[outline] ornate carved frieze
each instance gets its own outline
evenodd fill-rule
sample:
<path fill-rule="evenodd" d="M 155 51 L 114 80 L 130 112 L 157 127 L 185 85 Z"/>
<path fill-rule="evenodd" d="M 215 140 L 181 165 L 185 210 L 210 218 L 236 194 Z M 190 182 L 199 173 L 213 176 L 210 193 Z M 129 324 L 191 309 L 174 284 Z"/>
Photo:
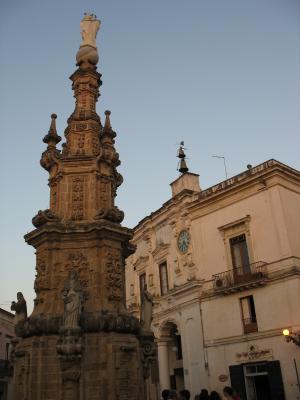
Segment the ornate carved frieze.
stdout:
<path fill-rule="evenodd" d="M 53 187 L 59 183 L 63 177 L 63 174 L 60 172 L 59 171 L 56 175 L 50 178 L 49 179 L 49 186 L 52 187 Z"/>
<path fill-rule="evenodd" d="M 84 219 L 84 189 L 85 177 L 83 176 L 77 176 L 72 178 L 72 210 L 71 219 L 74 220 L 80 220 Z"/>
<path fill-rule="evenodd" d="M 123 287 L 124 283 L 123 281 L 122 266 L 123 268 L 121 256 L 117 251 L 108 250 L 105 257 L 106 261 L 106 287 L 108 294 L 108 299 L 114 301 L 120 301 L 123 297 L 124 293 L 123 292 Z"/>
<path fill-rule="evenodd" d="M 49 277 L 47 273 L 47 258 L 45 253 L 41 253 L 43 254 L 37 254 L 36 271 L 36 277 L 34 283 L 34 289 L 37 294 L 38 294 L 44 290 L 49 290 L 50 288 L 49 281 Z"/>
<path fill-rule="evenodd" d="M 74 129 L 72 130 L 79 131 L 83 131 L 88 129 L 88 124 L 86 123 L 75 123 L 77 124 L 73 124 L 72 128 Z"/>
<path fill-rule="evenodd" d="M 51 207 L 52 209 L 56 209 L 57 203 L 57 199 L 58 195 L 57 197 L 58 189 L 57 184 L 56 184 L 52 186 L 51 191 L 51 198 L 50 196 Z"/>
<path fill-rule="evenodd" d="M 93 136 L 91 140 L 92 149 L 92 153 L 95 157 L 96 156 L 100 154 L 100 147 L 99 140 L 97 136 Z"/>
<path fill-rule="evenodd" d="M 68 270 L 74 269 L 78 269 L 80 271 L 79 272 L 83 270 L 87 270 L 87 269 L 89 265 L 87 259 L 87 258 L 83 253 L 79 251 L 75 251 L 75 252 L 70 253 L 67 260 L 67 266 Z"/>
<path fill-rule="evenodd" d="M 78 134 L 77 141 L 77 147 L 76 154 L 79 155 L 85 155 L 85 134 Z"/>
<path fill-rule="evenodd" d="M 130 333 L 135 334 L 139 332 L 140 328 L 140 324 L 138 319 L 128 313 L 115 313 L 104 310 L 97 312 L 87 312 L 83 311 L 80 316 L 79 324 L 80 328 L 84 330 L 84 332 L 109 332 Z M 31 316 L 25 320 L 20 322 L 16 326 L 16 333 L 18 337 L 25 337 L 56 334 L 59 334 L 63 321 L 63 317 L 60 315 L 50 315 L 40 314 Z"/>

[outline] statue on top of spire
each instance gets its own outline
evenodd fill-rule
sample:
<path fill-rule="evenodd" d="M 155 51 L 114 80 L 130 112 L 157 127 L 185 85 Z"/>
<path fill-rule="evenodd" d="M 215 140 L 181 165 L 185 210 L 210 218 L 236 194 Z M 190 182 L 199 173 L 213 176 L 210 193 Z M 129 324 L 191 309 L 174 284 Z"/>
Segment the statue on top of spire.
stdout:
<path fill-rule="evenodd" d="M 80 67 L 88 67 L 90 63 L 94 67 L 97 63 L 99 58 L 96 43 L 96 39 L 97 33 L 100 27 L 101 22 L 97 18 L 95 14 L 91 14 L 85 13 L 84 17 L 81 21 L 80 25 L 81 29 L 82 42 L 76 56 L 77 65 Z"/>

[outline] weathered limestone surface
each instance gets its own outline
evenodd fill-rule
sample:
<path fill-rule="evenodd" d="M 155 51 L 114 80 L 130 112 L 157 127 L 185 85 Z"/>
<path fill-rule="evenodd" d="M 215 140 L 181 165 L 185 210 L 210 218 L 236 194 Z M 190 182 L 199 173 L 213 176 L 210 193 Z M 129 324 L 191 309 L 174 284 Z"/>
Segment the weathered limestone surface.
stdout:
<path fill-rule="evenodd" d="M 120 225 L 125 214 L 114 205 L 117 187 L 122 183 L 122 176 L 116 171 L 120 161 L 114 146 L 115 133 L 110 125 L 110 112 L 106 110 L 104 127 L 95 111 L 101 83 L 101 75 L 97 72 L 94 57 L 80 53 L 79 67 L 71 77 L 76 103 L 74 112 L 69 118 L 61 151 L 55 147 L 61 139 L 56 130 L 56 115 L 52 113 L 50 130 L 44 138 L 47 148 L 42 154 L 41 165 L 49 172 L 50 208 L 40 212 L 32 219 L 36 229 L 26 235 L 24 240 L 36 249 L 36 276 L 34 284 L 36 295 L 33 313 L 29 317 L 21 320 L 16 326 L 17 339 L 12 353 L 14 368 L 15 400 L 99 400 L 134 400 L 146 398 L 145 384 L 155 353 L 152 335 L 142 331 L 138 320 L 127 312 L 125 305 L 124 265 L 126 257 L 135 251 L 129 242 L 132 236 L 132 231 Z M 95 16 L 85 16 L 83 25 L 87 32 L 89 21 L 95 25 Z"/>

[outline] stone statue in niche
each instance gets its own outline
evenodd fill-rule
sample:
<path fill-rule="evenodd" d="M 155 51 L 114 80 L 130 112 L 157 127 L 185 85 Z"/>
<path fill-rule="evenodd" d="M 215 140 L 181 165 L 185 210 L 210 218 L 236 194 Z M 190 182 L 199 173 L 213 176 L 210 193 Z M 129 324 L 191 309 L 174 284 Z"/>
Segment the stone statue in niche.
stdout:
<path fill-rule="evenodd" d="M 146 283 L 142 291 L 141 300 L 141 304 L 140 321 L 143 331 L 151 331 L 152 313 L 153 304 L 153 300 L 152 296 L 147 290 L 147 286 Z"/>
<path fill-rule="evenodd" d="M 17 302 L 13 301 L 11 305 L 11 310 L 16 312 L 15 317 L 15 321 L 16 325 L 18 322 L 24 321 L 27 317 L 27 305 L 24 297 L 22 293 L 18 291 L 17 296 Z"/>
<path fill-rule="evenodd" d="M 68 280 L 67 281 L 62 296 L 64 304 L 63 327 L 65 329 L 79 328 L 79 320 L 82 309 L 83 297 L 82 291 L 80 289 L 77 274 L 75 271 L 70 271 Z"/>

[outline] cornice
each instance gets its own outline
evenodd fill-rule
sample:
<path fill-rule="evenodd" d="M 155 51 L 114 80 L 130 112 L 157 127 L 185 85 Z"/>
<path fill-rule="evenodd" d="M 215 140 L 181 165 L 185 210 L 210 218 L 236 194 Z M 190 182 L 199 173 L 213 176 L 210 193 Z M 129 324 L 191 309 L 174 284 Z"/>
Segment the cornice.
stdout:
<path fill-rule="evenodd" d="M 280 336 L 282 337 L 282 329 L 286 328 L 286 326 L 283 326 L 282 328 L 270 330 L 256 332 L 254 333 L 243 334 L 231 337 L 225 338 L 213 339 L 209 340 L 205 340 L 205 345 L 207 348 L 212 347 L 222 346 L 231 344 L 235 344 L 239 343 L 248 342 Z"/>
<path fill-rule="evenodd" d="M 46 223 L 40 228 L 38 228 L 26 234 L 24 238 L 27 243 L 35 247 L 43 243 L 48 241 L 52 242 L 73 241 L 75 242 L 83 240 L 102 239 L 113 240 L 128 241 L 132 238 L 133 232 L 132 230 L 121 226 L 118 224 L 111 223 L 106 221 L 99 221 L 99 223 L 68 223 L 58 222 L 60 223 L 50 222 Z M 131 254 L 135 248 L 130 243 L 127 248 L 132 248 Z"/>
<path fill-rule="evenodd" d="M 167 201 L 162 206 L 140 221 L 134 228 L 135 235 L 139 236 L 139 232 L 143 231 L 144 227 L 155 225 L 155 220 L 163 214 L 167 214 L 170 210 L 183 203 L 185 199 L 194 197 L 186 206 L 189 213 L 193 212 L 200 208 L 203 208 L 213 203 L 219 203 L 220 199 L 230 198 L 227 205 L 236 201 L 233 197 L 233 193 L 239 193 L 244 192 L 244 197 L 257 194 L 259 190 L 266 190 L 274 185 L 270 180 L 271 176 L 280 175 L 285 179 L 297 185 L 300 185 L 300 171 L 289 166 L 274 159 L 270 159 L 246 171 L 244 171 L 228 179 L 199 192 L 194 192 L 190 190 L 185 190 Z M 211 212 L 216 210 L 212 207 Z M 281 183 L 277 182 L 275 184 L 278 185 Z M 250 187 L 252 192 L 249 192 Z M 195 214 L 194 218 L 198 217 Z M 248 190 L 247 194 L 245 190 Z M 257 190 L 253 191 L 256 188 Z"/>

